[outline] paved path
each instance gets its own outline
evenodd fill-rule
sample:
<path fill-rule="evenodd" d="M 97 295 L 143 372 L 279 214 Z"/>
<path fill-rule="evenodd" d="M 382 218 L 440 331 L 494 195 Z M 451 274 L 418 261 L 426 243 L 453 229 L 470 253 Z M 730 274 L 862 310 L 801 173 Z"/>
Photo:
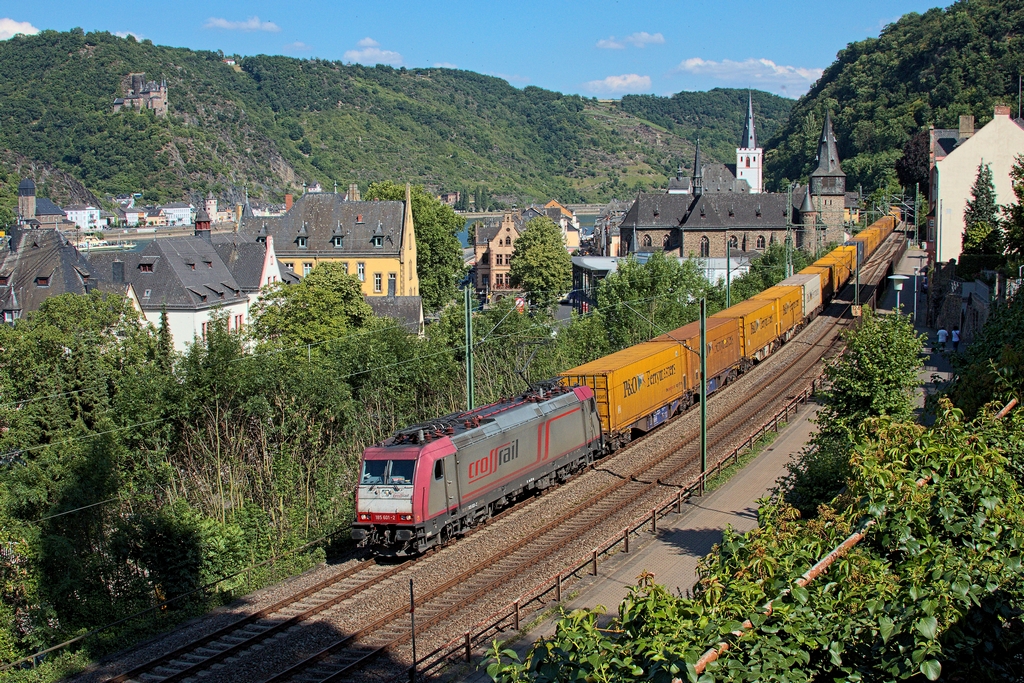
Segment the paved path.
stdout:
<path fill-rule="evenodd" d="M 786 471 L 786 465 L 801 449 L 815 429 L 810 420 L 816 412 L 817 405 L 807 403 L 773 443 L 719 488 L 702 498 L 693 498 L 684 505 L 682 512 L 659 520 L 659 532 L 656 540 L 649 533 L 631 540 L 631 553 L 617 553 L 601 563 L 598 577 L 587 577 L 571 589 L 580 594 L 565 603 L 567 609 L 592 608 L 603 604 L 608 610 L 604 620 L 608 621 L 617 614 L 618 605 L 626 595 L 628 586 L 635 585 L 637 576 L 646 570 L 655 574 L 655 581 L 674 591 L 688 591 L 695 583 L 697 562 L 711 551 L 713 545 L 721 540 L 723 530 L 728 524 L 741 533 L 757 527 L 757 500 L 765 495 Z M 522 658 L 537 639 L 553 635 L 556 620 L 548 618 L 511 646 Z M 486 673 L 474 666 L 452 672 L 449 680 L 485 683 L 491 680 Z"/>

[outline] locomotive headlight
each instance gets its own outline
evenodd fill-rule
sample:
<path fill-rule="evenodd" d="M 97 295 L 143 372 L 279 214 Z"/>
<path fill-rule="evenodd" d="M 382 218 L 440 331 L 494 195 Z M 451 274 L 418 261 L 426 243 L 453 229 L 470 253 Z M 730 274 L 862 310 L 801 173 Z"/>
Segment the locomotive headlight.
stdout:
<path fill-rule="evenodd" d="M 358 519 L 361 521 L 370 521 L 372 516 L 368 513 L 359 512 L 361 513 L 358 513 Z"/>
<path fill-rule="evenodd" d="M 413 518 L 411 514 L 401 514 L 400 516 L 400 520 L 405 521 L 411 521 Z"/>

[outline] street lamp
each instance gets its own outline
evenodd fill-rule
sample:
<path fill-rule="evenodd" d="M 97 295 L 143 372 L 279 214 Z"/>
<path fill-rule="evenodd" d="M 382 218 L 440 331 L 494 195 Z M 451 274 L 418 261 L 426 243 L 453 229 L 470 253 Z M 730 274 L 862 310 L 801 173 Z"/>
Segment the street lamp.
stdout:
<path fill-rule="evenodd" d="M 896 292 L 896 312 L 898 315 L 900 308 L 900 293 L 902 290 L 904 281 L 909 279 L 908 276 L 902 275 L 893 275 L 887 278 L 893 281 L 893 285 Z"/>

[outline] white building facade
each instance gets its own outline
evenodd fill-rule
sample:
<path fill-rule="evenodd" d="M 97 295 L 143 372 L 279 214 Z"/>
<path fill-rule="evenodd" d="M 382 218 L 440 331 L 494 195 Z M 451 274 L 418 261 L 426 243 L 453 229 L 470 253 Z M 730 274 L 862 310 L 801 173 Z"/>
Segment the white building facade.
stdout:
<path fill-rule="evenodd" d="M 995 106 L 993 120 L 958 144 L 949 154 L 936 162 L 932 172 L 931 191 L 935 222 L 930 226 L 928 250 L 931 261 L 944 263 L 952 259 L 959 259 L 962 252 L 962 240 L 964 229 L 964 213 L 981 164 L 989 166 L 992 170 L 996 204 L 1004 205 L 1015 202 L 1010 175 L 1016 157 L 1024 153 L 1024 129 L 1010 117 L 1010 108 L 1006 106 Z"/>
<path fill-rule="evenodd" d="M 103 227 L 100 223 L 100 208 L 91 206 L 78 204 L 69 206 L 64 209 L 66 215 L 68 220 L 75 223 L 77 227 L 83 230 L 95 230 Z"/>
<path fill-rule="evenodd" d="M 748 92 L 748 110 L 744 132 L 740 146 L 736 151 L 736 180 L 746 180 L 753 195 L 763 192 L 763 149 L 758 146 L 757 141 L 752 106 L 752 97 Z"/>

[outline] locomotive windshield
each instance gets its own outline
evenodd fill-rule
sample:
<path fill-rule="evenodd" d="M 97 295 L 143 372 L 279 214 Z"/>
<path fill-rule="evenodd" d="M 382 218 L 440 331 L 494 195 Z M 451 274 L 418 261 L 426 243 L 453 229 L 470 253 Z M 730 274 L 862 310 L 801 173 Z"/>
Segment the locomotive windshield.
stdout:
<path fill-rule="evenodd" d="M 360 484 L 367 485 L 412 485 L 415 460 L 365 460 Z"/>

